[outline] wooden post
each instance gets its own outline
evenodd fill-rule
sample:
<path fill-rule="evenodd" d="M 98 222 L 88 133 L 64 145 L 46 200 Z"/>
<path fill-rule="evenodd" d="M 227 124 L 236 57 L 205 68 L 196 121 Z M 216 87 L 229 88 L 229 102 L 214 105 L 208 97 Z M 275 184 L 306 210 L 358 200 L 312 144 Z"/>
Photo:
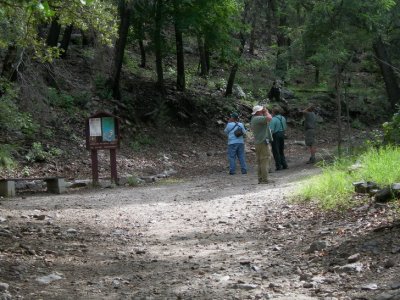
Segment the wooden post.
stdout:
<path fill-rule="evenodd" d="M 92 171 L 92 181 L 93 185 L 98 185 L 99 181 L 98 164 L 98 160 L 97 151 L 96 149 L 92 149 L 91 152 Z"/>
<path fill-rule="evenodd" d="M 111 180 L 113 183 L 118 184 L 117 170 L 116 155 L 116 149 L 110 149 L 110 156 L 111 174 Z"/>

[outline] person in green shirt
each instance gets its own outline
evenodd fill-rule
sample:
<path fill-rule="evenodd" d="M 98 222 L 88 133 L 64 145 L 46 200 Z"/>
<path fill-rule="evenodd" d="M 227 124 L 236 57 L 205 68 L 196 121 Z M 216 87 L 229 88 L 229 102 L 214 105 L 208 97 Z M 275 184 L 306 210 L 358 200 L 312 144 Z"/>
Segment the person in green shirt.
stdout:
<path fill-rule="evenodd" d="M 269 123 L 273 117 L 271 115 L 265 107 L 258 105 L 253 107 L 252 117 L 250 123 L 253 132 L 255 145 L 257 166 L 258 178 L 258 184 L 264 184 L 268 183 L 268 173 L 270 157 L 270 153 L 269 144 L 272 140 L 272 136 L 269 127 Z"/>
<path fill-rule="evenodd" d="M 284 146 L 285 132 L 287 128 L 286 118 L 282 116 L 280 112 L 280 108 L 274 107 L 272 110 L 272 114 L 273 116 L 269 126 L 272 134 L 273 140 L 271 144 L 273 156 L 275 161 L 276 171 L 288 168 L 284 152 L 285 144 Z"/>

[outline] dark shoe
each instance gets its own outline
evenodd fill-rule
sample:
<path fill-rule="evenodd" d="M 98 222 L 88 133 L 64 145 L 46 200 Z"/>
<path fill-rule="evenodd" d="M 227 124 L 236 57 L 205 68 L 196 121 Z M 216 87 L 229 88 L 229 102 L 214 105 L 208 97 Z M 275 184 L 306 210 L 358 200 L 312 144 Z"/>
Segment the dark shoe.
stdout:
<path fill-rule="evenodd" d="M 280 167 L 278 167 L 274 170 L 279 171 L 283 169 L 284 168 Z"/>
<path fill-rule="evenodd" d="M 229 172 L 229 175 L 235 175 L 235 173 L 231 172 Z"/>
<path fill-rule="evenodd" d="M 259 184 L 270 184 L 275 182 L 271 180 L 266 180 L 268 181 L 261 181 L 257 183 Z"/>
<path fill-rule="evenodd" d="M 241 173 L 244 175 L 247 174 L 247 171 Z"/>
<path fill-rule="evenodd" d="M 288 166 L 283 166 L 283 169 L 288 169 Z"/>
<path fill-rule="evenodd" d="M 316 161 L 315 157 L 310 157 L 309 162 L 308 160 L 307 164 L 314 164 Z"/>

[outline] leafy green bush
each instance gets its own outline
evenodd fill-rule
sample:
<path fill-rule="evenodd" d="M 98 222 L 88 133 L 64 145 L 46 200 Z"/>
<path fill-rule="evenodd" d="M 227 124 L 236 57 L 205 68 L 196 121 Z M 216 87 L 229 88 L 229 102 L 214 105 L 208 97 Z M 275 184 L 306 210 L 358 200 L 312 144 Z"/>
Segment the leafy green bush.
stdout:
<path fill-rule="evenodd" d="M 16 103 L 17 103 L 18 92 L 10 83 L 4 80 L 0 80 L 0 89 L 4 95 L 0 99 L 0 130 L 2 130 L 5 135 L 9 134 L 19 132 L 25 135 L 32 135 L 38 130 L 38 125 L 34 123 L 29 113 L 25 113 L 20 111 Z"/>
<path fill-rule="evenodd" d="M 140 184 L 140 180 L 136 175 L 132 175 L 127 178 L 127 184 L 132 187 L 135 187 L 139 185 Z"/>
<path fill-rule="evenodd" d="M 137 152 L 144 148 L 144 147 L 155 144 L 155 140 L 151 137 L 149 135 L 143 134 L 138 134 L 138 135 L 134 137 L 134 140 L 130 142 L 129 146 L 133 151 Z"/>
<path fill-rule="evenodd" d="M 94 82 L 96 91 L 96 95 L 100 98 L 104 100 L 108 100 L 112 99 L 112 92 L 108 85 L 107 78 L 101 75 L 97 75 L 95 78 Z"/>
<path fill-rule="evenodd" d="M 353 121 L 352 119 L 351 126 L 351 127 L 356 129 L 360 129 L 360 130 L 365 128 L 365 125 L 358 119 L 354 119 Z"/>
<path fill-rule="evenodd" d="M 384 136 L 383 132 L 381 130 L 375 129 L 376 130 L 372 130 L 369 134 L 369 138 L 366 140 L 366 144 L 367 148 L 372 147 L 378 148 L 381 147 L 383 142 Z"/>
<path fill-rule="evenodd" d="M 72 111 L 74 108 L 75 103 L 74 101 L 74 97 L 64 92 L 59 92 L 54 88 L 48 88 L 47 99 L 49 104 L 54 107 L 57 107 L 65 109 L 68 111 Z"/>
<path fill-rule="evenodd" d="M 400 105 L 398 108 L 398 112 L 395 113 L 392 118 L 390 122 L 386 122 L 383 124 L 384 134 L 384 143 L 386 144 L 390 144 L 399 145 L 400 143 Z"/>
<path fill-rule="evenodd" d="M 16 164 L 13 158 L 12 154 L 13 148 L 11 145 L 5 144 L 4 145 L 0 145 L 0 169 L 12 169 Z"/>
<path fill-rule="evenodd" d="M 25 157 L 28 162 L 44 162 L 48 161 L 53 158 L 60 156 L 63 153 L 60 149 L 53 147 L 47 150 L 44 149 L 42 144 L 40 142 L 36 142 L 34 143 L 33 143 L 32 147 L 29 151 Z"/>
<path fill-rule="evenodd" d="M 91 94 L 87 91 L 83 91 L 73 95 L 75 107 L 76 106 L 80 108 L 87 108 L 89 102 L 91 98 Z"/>

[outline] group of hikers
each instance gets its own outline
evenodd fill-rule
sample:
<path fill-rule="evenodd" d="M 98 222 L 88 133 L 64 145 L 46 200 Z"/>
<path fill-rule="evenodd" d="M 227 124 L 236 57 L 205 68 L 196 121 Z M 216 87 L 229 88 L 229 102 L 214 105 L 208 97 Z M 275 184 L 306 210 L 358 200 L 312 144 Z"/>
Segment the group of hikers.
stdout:
<path fill-rule="evenodd" d="M 275 170 L 280 171 L 288 168 L 285 155 L 285 133 L 287 129 L 287 123 L 286 118 L 282 115 L 279 107 L 272 107 L 271 114 L 265 106 L 257 105 L 252 108 L 252 116 L 250 121 L 250 125 L 254 139 L 258 179 L 258 184 L 264 184 L 269 183 L 268 177 L 271 154 L 271 149 L 275 164 Z M 229 174 L 233 176 L 236 172 L 236 159 L 239 159 L 240 168 L 242 174 L 247 174 L 247 168 L 245 156 L 245 152 L 244 137 L 246 136 L 247 130 L 243 123 L 239 121 L 239 116 L 237 112 L 232 113 L 224 130 L 228 137 L 228 150 Z M 304 118 L 305 142 L 310 152 L 310 157 L 307 163 L 316 163 L 315 155 L 316 151 L 315 144 L 315 138 L 316 118 L 314 106 L 311 105 L 303 110 Z"/>

